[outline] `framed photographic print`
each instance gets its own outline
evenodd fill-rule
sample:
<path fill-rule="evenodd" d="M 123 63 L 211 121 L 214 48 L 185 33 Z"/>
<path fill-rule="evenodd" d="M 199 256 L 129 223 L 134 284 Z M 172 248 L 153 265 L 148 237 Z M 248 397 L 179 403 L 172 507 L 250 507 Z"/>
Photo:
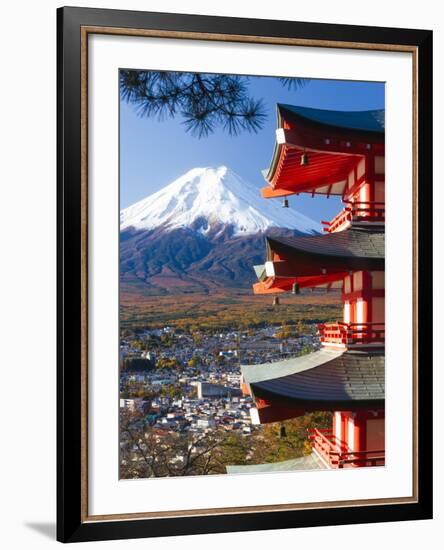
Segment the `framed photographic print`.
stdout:
<path fill-rule="evenodd" d="M 66 542 L 432 518 L 432 298 L 431 294 L 432 150 L 432 35 L 429 31 L 61 7 L 58 20 L 58 539 Z"/>

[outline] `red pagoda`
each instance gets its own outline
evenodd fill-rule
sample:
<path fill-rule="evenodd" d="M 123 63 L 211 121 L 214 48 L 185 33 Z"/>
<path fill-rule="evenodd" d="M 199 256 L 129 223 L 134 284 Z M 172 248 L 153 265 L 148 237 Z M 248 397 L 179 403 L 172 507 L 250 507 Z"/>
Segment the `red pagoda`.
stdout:
<path fill-rule="evenodd" d="M 385 209 L 384 192 L 384 111 L 347 112 L 322 110 L 278 104 L 278 126 L 272 162 L 265 175 L 268 186 L 261 190 L 264 198 L 282 197 L 287 207 L 288 196 L 306 193 L 341 197 L 345 206 L 332 221 L 324 223 L 324 234 L 281 238 L 267 238 L 266 264 L 255 267 L 259 281 L 254 286 L 255 294 L 298 293 L 305 288 L 340 289 L 343 306 L 343 318 L 319 326 L 321 349 L 307 355 L 274 363 L 242 366 L 243 389 L 254 397 L 256 408 L 252 411 L 253 420 L 258 423 L 277 422 L 299 416 L 311 411 L 332 411 L 332 424 L 329 430 L 314 430 L 310 435 L 313 452 L 312 467 L 332 468 L 384 465 L 384 344 L 384 236 Z"/>

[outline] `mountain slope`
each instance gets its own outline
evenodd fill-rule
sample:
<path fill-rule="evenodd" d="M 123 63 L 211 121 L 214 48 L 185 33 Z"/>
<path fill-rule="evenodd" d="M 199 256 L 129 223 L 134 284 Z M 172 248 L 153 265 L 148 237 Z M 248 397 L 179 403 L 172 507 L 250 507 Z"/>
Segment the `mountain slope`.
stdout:
<path fill-rule="evenodd" d="M 215 168 L 194 168 L 159 191 L 121 211 L 120 220 L 121 231 L 130 227 L 140 230 L 149 230 L 160 227 L 172 229 L 197 225 L 200 232 L 204 234 L 216 225 L 232 226 L 234 235 L 246 235 L 265 231 L 272 227 L 282 227 L 308 233 L 320 231 L 319 224 L 307 217 L 292 209 L 283 209 L 276 201 L 262 199 L 256 186 L 244 180 L 225 166 Z"/>
<path fill-rule="evenodd" d="M 284 209 L 275 202 L 261 199 L 258 189 L 253 185 L 244 181 L 226 167 L 194 169 L 156 193 L 121 211 L 120 260 L 121 283 L 124 290 L 154 294 L 186 292 L 210 292 L 225 288 L 248 288 L 255 280 L 253 265 L 263 261 L 265 252 L 265 236 L 270 235 L 290 235 L 318 232 L 319 225 L 292 209 Z"/>

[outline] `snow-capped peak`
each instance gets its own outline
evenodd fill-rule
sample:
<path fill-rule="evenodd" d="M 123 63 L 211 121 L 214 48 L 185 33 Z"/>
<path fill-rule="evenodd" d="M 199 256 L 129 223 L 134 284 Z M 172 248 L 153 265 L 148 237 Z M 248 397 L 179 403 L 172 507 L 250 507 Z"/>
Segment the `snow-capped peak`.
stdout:
<path fill-rule="evenodd" d="M 139 230 L 150 230 L 161 226 L 166 229 L 174 229 L 191 226 L 199 220 L 206 220 L 206 230 L 219 225 L 231 225 L 235 235 L 246 235 L 265 231 L 272 227 L 286 228 L 308 233 L 320 231 L 319 224 L 291 208 L 284 210 L 277 201 L 262 199 L 259 190 L 256 186 L 242 179 L 225 165 L 215 168 L 194 168 L 160 190 L 140 201 L 120 211 L 120 230 L 132 227 Z"/>

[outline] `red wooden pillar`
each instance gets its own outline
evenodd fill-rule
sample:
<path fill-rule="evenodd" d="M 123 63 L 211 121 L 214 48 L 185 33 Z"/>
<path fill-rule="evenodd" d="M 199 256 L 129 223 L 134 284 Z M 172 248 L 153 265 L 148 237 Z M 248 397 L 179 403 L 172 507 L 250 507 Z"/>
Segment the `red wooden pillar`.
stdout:
<path fill-rule="evenodd" d="M 375 202 L 375 156 L 372 154 L 366 156 L 365 161 L 365 179 L 368 186 L 367 194 L 368 198 L 368 202 Z"/>
<path fill-rule="evenodd" d="M 366 450 L 366 436 L 367 416 L 365 412 L 357 412 L 354 417 L 354 441 L 353 448 L 354 452 L 358 453 Z M 353 465 L 357 467 L 364 465 L 362 462 L 357 462 Z M 362 458 L 359 454 L 356 458 Z"/>
<path fill-rule="evenodd" d="M 343 449 L 344 451 L 348 451 L 350 445 L 349 438 L 349 428 L 348 430 L 349 414 L 351 413 L 345 412 L 341 412 L 342 427 L 342 431 L 343 437 L 342 436 Z"/>
<path fill-rule="evenodd" d="M 363 271 L 362 280 L 362 295 L 363 307 L 363 317 L 362 321 L 365 323 L 372 323 L 372 277 L 370 271 Z"/>

